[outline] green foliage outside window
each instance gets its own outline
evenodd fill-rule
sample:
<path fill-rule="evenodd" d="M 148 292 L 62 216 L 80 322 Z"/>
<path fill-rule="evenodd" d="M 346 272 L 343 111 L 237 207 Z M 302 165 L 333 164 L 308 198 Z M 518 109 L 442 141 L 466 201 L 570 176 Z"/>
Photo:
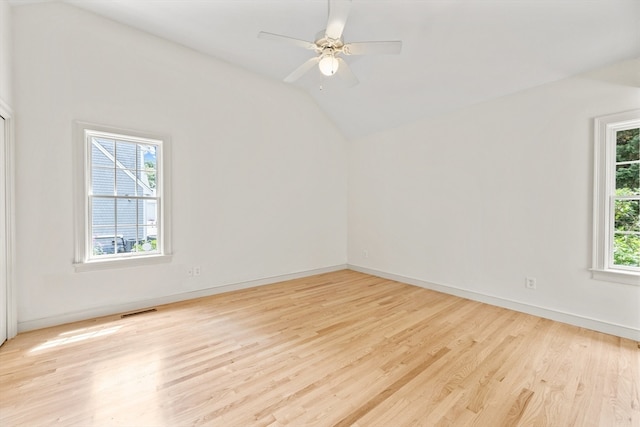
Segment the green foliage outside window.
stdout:
<path fill-rule="evenodd" d="M 640 128 L 636 128 L 617 132 L 616 139 L 616 199 L 614 209 L 614 264 L 623 266 L 640 267 Z"/>
<path fill-rule="evenodd" d="M 153 251 L 157 250 L 157 240 L 155 239 L 151 239 L 151 240 L 135 244 L 133 248 L 134 253 L 135 252 L 144 252 Z"/>
<path fill-rule="evenodd" d="M 635 266 L 640 266 L 640 238 L 636 235 L 615 235 L 614 240 L 614 262 L 616 265 Z"/>
<path fill-rule="evenodd" d="M 144 162 L 146 170 L 149 187 L 149 188 L 154 189 L 156 188 L 156 180 L 155 163 L 148 160 Z"/>

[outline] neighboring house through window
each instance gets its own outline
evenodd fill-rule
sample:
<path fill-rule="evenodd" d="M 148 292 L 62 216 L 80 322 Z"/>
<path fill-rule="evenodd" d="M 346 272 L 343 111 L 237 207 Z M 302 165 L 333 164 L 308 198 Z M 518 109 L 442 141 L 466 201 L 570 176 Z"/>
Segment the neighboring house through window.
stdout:
<path fill-rule="evenodd" d="M 640 285 L 640 110 L 600 117 L 595 120 L 594 222 L 593 278 Z"/>
<path fill-rule="evenodd" d="M 115 261 L 148 260 L 169 255 L 168 208 L 168 185 L 166 161 L 167 140 L 134 132 L 117 130 L 85 124 L 78 124 L 79 147 L 78 157 L 82 157 L 82 175 L 78 174 L 77 188 L 80 195 L 77 204 L 78 215 L 77 234 L 76 267 L 84 268 L 88 265 L 113 266 Z"/>

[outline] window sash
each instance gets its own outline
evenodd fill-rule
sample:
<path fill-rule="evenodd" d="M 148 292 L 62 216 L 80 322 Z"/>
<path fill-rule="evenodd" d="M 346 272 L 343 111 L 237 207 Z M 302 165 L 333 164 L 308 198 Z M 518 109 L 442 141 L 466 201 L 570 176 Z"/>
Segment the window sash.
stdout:
<path fill-rule="evenodd" d="M 161 141 L 97 131 L 85 130 L 87 156 L 86 173 L 87 214 L 85 254 L 85 260 L 92 260 L 120 258 L 129 258 L 159 254 L 163 254 L 163 237 L 161 232 L 163 220 L 161 211 L 162 189 L 159 185 L 162 181 L 162 148 Z M 157 232 L 156 237 L 156 250 L 140 252 L 118 252 L 118 226 L 126 227 L 118 222 L 118 200 L 152 200 L 156 202 L 155 224 Z M 138 158 L 134 161 L 135 169 L 127 168 L 119 159 L 118 146 L 124 147 L 128 145 L 133 145 L 135 152 L 134 156 L 138 155 L 139 145 L 154 146 L 156 153 L 156 181 L 155 196 L 142 196 L 135 194 L 120 195 L 119 187 L 118 172 L 123 172 L 134 181 L 134 193 L 138 192 L 139 179 L 136 172 L 145 170 L 143 161 L 142 168 L 138 170 Z M 93 202 L 97 199 L 114 200 L 113 224 L 109 224 L 114 229 L 113 254 L 94 254 L 94 247 L 94 219 Z M 93 189 L 93 179 L 94 169 L 105 169 L 109 171 L 113 170 L 114 178 L 113 195 L 95 195 Z M 113 167 L 94 166 L 93 151 L 94 146 L 113 163 Z M 136 203 L 135 215 L 136 245 L 140 240 L 138 234 L 139 228 L 148 226 L 148 224 L 139 224 L 140 214 Z M 99 139 L 113 141 L 113 154 L 106 152 L 103 146 L 97 141 Z M 135 175 L 131 176 L 131 171 L 135 171 Z"/>
<path fill-rule="evenodd" d="M 84 128 L 84 156 L 85 160 L 84 173 L 84 248 L 81 262 L 88 263 L 97 261 L 154 257 L 167 254 L 165 248 L 164 188 L 163 154 L 164 145 L 162 140 L 155 139 L 119 133 L 108 132 Z M 101 227 L 94 224 L 93 205 L 96 199 L 114 200 L 113 223 L 105 226 L 114 229 L 114 242 L 119 234 L 118 228 L 123 229 L 129 228 L 136 230 L 136 243 L 140 242 L 142 235 L 137 234 L 141 228 L 146 231 L 155 227 L 156 234 L 156 248 L 150 251 L 130 252 L 117 252 L 118 243 L 113 243 L 115 253 L 94 255 L 94 235 Z M 137 151 L 140 145 L 155 147 L 156 156 L 155 173 L 155 195 L 149 195 L 139 194 L 139 178 L 138 171 L 144 173 L 148 170 L 142 161 L 139 167 L 137 159 L 135 169 L 130 168 L 119 162 L 118 153 L 115 149 L 112 155 L 113 166 L 94 165 L 93 152 L 94 142 L 98 139 L 112 140 L 115 144 L 134 144 Z M 155 203 L 155 220 L 153 224 L 147 224 L 144 220 L 140 221 L 138 207 L 136 207 L 135 224 L 119 224 L 117 202 L 122 200 L 141 202 L 151 201 Z M 114 175 L 113 194 L 94 194 L 93 187 L 93 169 L 113 171 Z M 135 188 L 134 194 L 118 195 L 118 182 L 116 176 L 120 172 L 133 176 Z"/>
<path fill-rule="evenodd" d="M 119 252 L 112 254 L 102 254 L 98 255 L 94 254 L 94 249 L 93 238 L 103 235 L 95 232 L 101 228 L 113 227 L 115 231 L 113 234 L 114 239 L 121 235 L 118 230 L 124 228 L 132 228 L 136 229 L 136 234 L 139 229 L 154 228 L 157 230 L 161 229 L 161 197 L 126 196 L 105 196 L 101 195 L 95 196 L 89 195 L 88 200 L 89 205 L 88 208 L 89 215 L 88 220 L 88 231 L 87 235 L 88 239 L 87 252 L 87 257 L 90 260 L 125 257 L 132 257 L 149 255 L 161 253 L 162 245 L 162 239 L 158 232 L 156 234 L 156 249 L 142 252 Z M 154 225 L 139 222 L 139 213 L 136 211 L 135 223 L 119 223 L 117 203 L 118 200 L 127 201 L 131 200 L 140 201 L 154 201 L 156 204 L 156 219 Z M 106 199 L 114 201 L 114 224 L 110 224 L 101 226 L 96 226 L 93 222 L 93 207 L 95 199 Z M 136 237 L 136 242 L 143 240 Z M 117 248 L 116 243 L 113 248 Z"/>
<path fill-rule="evenodd" d="M 637 160 L 627 160 L 618 162 L 616 157 L 617 141 L 617 132 L 640 127 L 640 109 L 599 117 L 594 120 L 594 201 L 593 220 L 593 264 L 591 270 L 594 279 L 603 280 L 635 285 L 640 285 L 640 267 L 614 264 L 614 239 L 616 235 L 639 235 L 634 231 L 615 231 L 615 207 L 616 201 L 625 200 L 638 200 L 640 195 L 616 195 L 616 167 L 621 165 L 638 163 Z"/>
<path fill-rule="evenodd" d="M 594 245 L 601 245 L 601 249 L 594 248 L 594 269 L 598 269 L 610 271 L 618 271 L 635 274 L 640 274 L 640 267 L 616 264 L 614 259 L 615 235 L 640 235 L 633 231 L 615 231 L 615 209 L 616 201 L 623 200 L 640 200 L 640 195 L 616 195 L 616 171 L 618 166 L 638 163 L 638 160 L 618 162 L 616 157 L 617 141 L 618 132 L 640 127 L 640 112 L 631 112 L 631 114 L 615 115 L 596 119 L 596 163 L 596 167 L 595 182 L 596 190 L 594 201 L 595 206 L 594 215 L 595 229 L 594 238 Z M 598 182 L 598 168 L 603 172 L 602 182 Z M 616 120 L 617 116 L 621 120 Z"/>
<path fill-rule="evenodd" d="M 608 255 L 607 264 L 607 268 L 613 270 L 625 270 L 631 272 L 640 272 L 640 267 L 624 265 L 622 264 L 615 264 L 614 253 L 615 255 L 615 235 L 633 235 L 640 236 L 640 231 L 618 231 L 615 227 L 615 205 L 617 200 L 625 200 L 640 201 L 640 196 L 622 196 L 610 195 L 610 201 L 608 209 L 608 214 L 609 220 L 607 236 L 607 251 Z"/>

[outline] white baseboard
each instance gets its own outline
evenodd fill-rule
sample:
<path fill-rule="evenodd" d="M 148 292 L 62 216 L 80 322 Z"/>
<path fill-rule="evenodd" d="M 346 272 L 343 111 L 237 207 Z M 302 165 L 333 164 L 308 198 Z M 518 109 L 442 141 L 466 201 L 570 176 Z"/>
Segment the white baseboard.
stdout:
<path fill-rule="evenodd" d="M 161 297 L 101 307 L 21 322 L 18 323 L 18 332 L 22 332 L 54 326 L 84 320 L 144 309 L 160 305 L 193 299 L 222 293 L 265 285 L 336 271 L 343 270 L 348 268 L 346 264 L 332 266 L 270 277 L 243 282 L 230 284 Z"/>
<path fill-rule="evenodd" d="M 230 284 L 156 298 L 95 308 L 43 318 L 25 321 L 18 323 L 18 332 L 22 332 L 49 327 L 72 322 L 123 313 L 186 300 L 265 285 L 346 269 L 352 270 L 452 295 L 541 317 L 633 340 L 640 341 L 640 330 L 626 326 L 574 314 L 559 311 L 451 286 L 433 283 L 422 280 L 350 264 L 343 264 L 316 269 L 269 277 L 243 282 Z"/>
<path fill-rule="evenodd" d="M 560 322 L 596 331 L 629 339 L 640 342 L 640 329 L 625 326 L 570 313 L 550 309 L 503 298 L 445 285 L 433 283 L 422 280 L 385 272 L 350 264 L 348 268 L 352 270 L 432 290 L 517 311 Z"/>

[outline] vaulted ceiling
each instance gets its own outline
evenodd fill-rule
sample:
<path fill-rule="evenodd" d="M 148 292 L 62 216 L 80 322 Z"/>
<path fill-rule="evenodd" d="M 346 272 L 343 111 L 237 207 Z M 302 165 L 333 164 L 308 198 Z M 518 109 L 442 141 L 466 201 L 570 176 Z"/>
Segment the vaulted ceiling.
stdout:
<path fill-rule="evenodd" d="M 438 114 L 564 78 L 616 62 L 640 57 L 640 0 L 354 0 L 343 35 L 345 41 L 403 40 L 401 55 L 350 56 L 345 59 L 361 83 L 347 88 L 340 79 L 323 77 L 315 68 L 292 85 L 309 93 L 348 138 L 355 138 L 421 118 Z M 311 41 L 325 27 L 328 7 L 325 0 L 60 0 L 191 48 L 267 77 L 280 80 L 313 55 L 313 51 L 257 38 L 258 32 L 265 31 Z M 22 4 L 24 0 L 12 0 L 13 5 Z"/>

